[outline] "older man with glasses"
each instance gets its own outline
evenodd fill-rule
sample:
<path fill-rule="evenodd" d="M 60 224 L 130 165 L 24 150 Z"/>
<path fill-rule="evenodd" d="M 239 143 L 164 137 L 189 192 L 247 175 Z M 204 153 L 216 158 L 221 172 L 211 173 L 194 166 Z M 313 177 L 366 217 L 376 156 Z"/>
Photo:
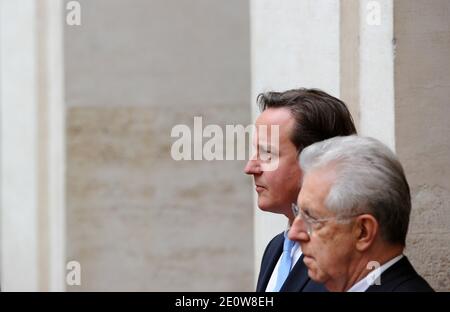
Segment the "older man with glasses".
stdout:
<path fill-rule="evenodd" d="M 434 291 L 429 285 L 414 269 L 403 253 L 408 228 L 411 204 L 409 187 L 400 163 L 394 154 L 385 146 L 376 139 L 352 136 L 329 139 L 312 145 L 304 149 L 300 156 L 300 164 L 303 174 L 302 187 L 296 204 L 292 205 L 293 213 L 296 217 L 289 231 L 289 239 L 299 242 L 304 255 L 303 259 L 311 279 L 324 285 L 329 291 Z"/>

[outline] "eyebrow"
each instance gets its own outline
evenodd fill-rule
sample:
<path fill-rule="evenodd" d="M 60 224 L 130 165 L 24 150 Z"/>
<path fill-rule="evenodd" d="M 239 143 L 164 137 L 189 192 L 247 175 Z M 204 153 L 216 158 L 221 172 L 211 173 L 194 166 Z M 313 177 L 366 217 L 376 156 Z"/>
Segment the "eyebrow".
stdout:
<path fill-rule="evenodd" d="M 306 206 L 302 206 L 302 208 L 301 208 L 304 214 L 308 217 L 312 219 L 316 219 L 318 218 L 314 216 L 310 213 L 310 209 Z"/>

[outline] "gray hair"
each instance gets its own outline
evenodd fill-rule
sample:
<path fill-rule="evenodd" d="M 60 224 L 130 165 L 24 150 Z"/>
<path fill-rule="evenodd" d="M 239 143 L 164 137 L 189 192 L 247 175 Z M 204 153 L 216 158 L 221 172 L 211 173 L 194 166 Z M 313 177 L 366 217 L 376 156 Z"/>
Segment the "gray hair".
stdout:
<path fill-rule="evenodd" d="M 410 190 L 401 164 L 393 152 L 386 146 L 374 138 L 353 136 L 333 138 L 310 145 L 302 151 L 299 162 L 305 176 L 314 170 L 330 166 L 335 173 L 336 177 L 325 200 L 326 208 L 343 217 L 366 213 L 373 215 L 379 223 L 381 236 L 387 242 L 405 245 L 411 207 Z"/>

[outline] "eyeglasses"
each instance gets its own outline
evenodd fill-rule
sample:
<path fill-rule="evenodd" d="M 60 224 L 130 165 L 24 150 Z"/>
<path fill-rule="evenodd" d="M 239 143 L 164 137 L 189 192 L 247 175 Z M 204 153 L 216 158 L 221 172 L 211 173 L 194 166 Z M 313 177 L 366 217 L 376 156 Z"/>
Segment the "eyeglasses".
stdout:
<path fill-rule="evenodd" d="M 336 216 L 321 218 L 315 218 L 308 215 L 294 203 L 292 203 L 291 207 L 294 217 L 298 217 L 304 222 L 306 229 L 307 233 L 310 237 L 313 231 L 313 230 L 317 230 L 319 227 L 319 225 L 331 220 L 334 219 L 344 221 L 342 220 L 347 220 L 359 215 L 361 214 L 359 214 L 348 216 Z"/>

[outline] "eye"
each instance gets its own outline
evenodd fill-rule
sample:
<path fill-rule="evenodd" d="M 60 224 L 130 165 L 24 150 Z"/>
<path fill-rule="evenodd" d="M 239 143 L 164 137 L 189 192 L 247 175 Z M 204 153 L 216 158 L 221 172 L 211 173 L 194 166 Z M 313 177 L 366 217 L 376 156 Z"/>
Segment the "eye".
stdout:
<path fill-rule="evenodd" d="M 270 149 L 260 148 L 260 152 L 262 153 L 269 154 L 271 153 L 271 150 Z"/>
<path fill-rule="evenodd" d="M 262 148 L 260 150 L 260 158 L 263 160 L 270 160 L 272 158 L 272 154 L 270 150 L 266 150 Z"/>
<path fill-rule="evenodd" d="M 316 224 L 321 223 L 317 220 L 318 219 L 311 216 L 306 212 L 304 214 L 305 218 L 307 221 L 308 222 L 312 224 Z"/>

